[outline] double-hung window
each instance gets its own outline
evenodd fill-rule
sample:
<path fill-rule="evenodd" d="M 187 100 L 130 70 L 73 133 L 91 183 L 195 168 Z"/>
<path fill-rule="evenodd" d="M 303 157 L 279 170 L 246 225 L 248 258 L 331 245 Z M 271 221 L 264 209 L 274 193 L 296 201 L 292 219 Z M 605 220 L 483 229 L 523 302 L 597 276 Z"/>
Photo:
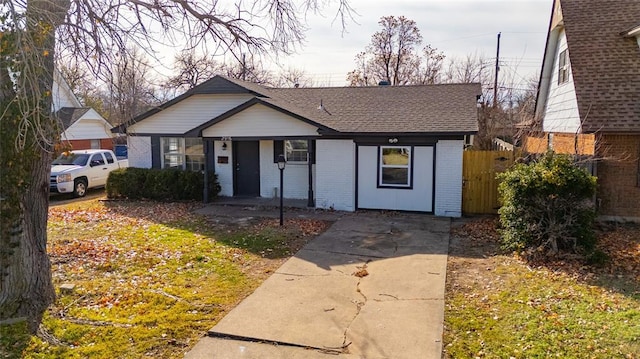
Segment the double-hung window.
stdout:
<path fill-rule="evenodd" d="M 558 68 L 558 83 L 559 85 L 565 83 L 569 81 L 569 62 L 568 53 L 566 49 L 559 53 Z"/>
<path fill-rule="evenodd" d="M 168 137 L 164 138 L 161 138 L 161 146 L 162 152 L 161 156 L 162 162 L 162 168 L 170 168 L 197 171 L 204 170 L 204 160 L 203 143 L 201 138 L 189 138 Z"/>
<path fill-rule="evenodd" d="M 308 140 L 285 140 L 284 143 L 285 153 L 285 157 L 287 162 L 308 163 Z"/>
<path fill-rule="evenodd" d="M 409 146 L 381 146 L 379 149 L 380 153 L 378 182 L 379 187 L 402 188 L 411 188 L 412 171 L 412 148 Z"/>

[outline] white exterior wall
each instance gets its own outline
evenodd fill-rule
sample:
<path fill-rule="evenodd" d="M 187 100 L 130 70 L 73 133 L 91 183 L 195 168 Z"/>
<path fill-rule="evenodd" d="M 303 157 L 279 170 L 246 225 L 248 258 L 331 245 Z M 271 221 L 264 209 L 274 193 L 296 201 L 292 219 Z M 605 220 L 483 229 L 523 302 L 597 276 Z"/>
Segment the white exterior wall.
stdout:
<path fill-rule="evenodd" d="M 358 207 L 368 209 L 382 209 L 412 211 L 431 212 L 433 205 L 433 147 L 423 146 L 414 146 L 412 156 L 412 188 L 378 188 L 378 181 L 379 169 L 378 158 L 379 146 L 359 146 L 358 151 Z"/>
<path fill-rule="evenodd" d="M 203 130 L 203 137 L 261 137 L 272 136 L 276 137 L 287 136 L 318 136 L 317 127 L 308 124 L 302 121 L 260 104 L 257 104 L 238 113 L 208 128 Z"/>
<path fill-rule="evenodd" d="M 64 107 L 83 107 L 79 101 L 71 91 L 69 87 L 57 69 L 54 72 L 54 80 L 52 88 L 52 106 L 54 112 L 59 110 Z"/>
<path fill-rule="evenodd" d="M 105 120 L 94 110 L 90 109 L 82 117 L 63 132 L 62 137 L 68 140 L 99 139 L 108 139 L 114 137 L 110 130 L 112 126 Z"/>
<path fill-rule="evenodd" d="M 560 30 L 554 57 L 552 71 L 551 69 L 550 79 L 543 119 L 543 131 L 548 132 L 579 133 L 581 127 L 576 94 L 573 78 L 573 72 L 571 66 L 569 66 L 569 80 L 562 84 L 558 85 L 558 76 L 559 56 L 561 52 L 567 49 L 567 45 L 566 34 L 564 30 Z M 571 56 L 570 52 L 568 57 L 570 62 Z"/>
<path fill-rule="evenodd" d="M 146 134 L 150 133 L 165 134 L 182 134 L 253 98 L 248 94 L 234 94 L 230 95 L 214 94 L 204 94 L 202 95 L 194 95 L 183 100 L 131 126 L 126 130 L 130 133 L 135 133 Z"/>
<path fill-rule="evenodd" d="M 276 163 L 273 162 L 274 152 L 273 141 L 269 140 L 260 141 L 260 197 L 272 198 L 278 193 L 280 173 Z M 308 164 L 298 164 L 291 162 L 287 162 L 284 170 L 283 177 L 284 197 L 294 199 L 307 199 L 308 195 Z M 313 176 L 315 181 L 315 168 L 313 168 L 314 172 Z"/>
<path fill-rule="evenodd" d="M 464 141 L 460 140 L 440 140 L 436 146 L 436 177 L 435 208 L 434 212 L 436 216 L 457 217 L 461 217 L 462 195 L 462 179 L 463 153 Z"/>
<path fill-rule="evenodd" d="M 355 211 L 355 143 L 351 140 L 316 140 L 316 190 L 315 195 L 317 208 L 341 210 L 342 211 Z"/>
<path fill-rule="evenodd" d="M 214 141 L 214 153 L 215 157 L 214 162 L 214 170 L 218 177 L 218 181 L 221 187 L 220 196 L 233 196 L 233 154 L 231 141 L 226 141 L 227 145 L 227 150 L 222 150 L 223 141 Z M 221 156 L 228 157 L 228 163 L 224 164 L 218 163 L 217 158 Z"/>
<path fill-rule="evenodd" d="M 128 162 L 130 167 L 148 168 L 152 168 L 152 160 L 151 139 L 150 137 L 128 136 L 127 140 L 128 142 Z"/>

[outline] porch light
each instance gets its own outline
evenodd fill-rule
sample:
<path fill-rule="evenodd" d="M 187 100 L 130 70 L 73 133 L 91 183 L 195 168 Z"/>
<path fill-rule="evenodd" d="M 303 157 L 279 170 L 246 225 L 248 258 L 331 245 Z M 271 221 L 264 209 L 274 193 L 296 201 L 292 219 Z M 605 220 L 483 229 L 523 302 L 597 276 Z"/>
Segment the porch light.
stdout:
<path fill-rule="evenodd" d="M 282 171 L 283 170 L 284 170 L 286 165 L 286 161 L 284 155 L 282 154 L 280 154 L 277 161 L 278 169 Z"/>
<path fill-rule="evenodd" d="M 227 143 L 225 142 L 223 142 L 222 149 L 224 151 L 228 150 L 227 149 Z"/>
<path fill-rule="evenodd" d="M 280 223 L 279 221 L 280 226 L 283 226 L 283 172 L 285 168 L 286 164 L 286 162 L 285 158 L 283 154 L 280 154 L 277 161 L 277 165 L 280 172 L 280 187 L 279 191 L 280 197 Z"/>

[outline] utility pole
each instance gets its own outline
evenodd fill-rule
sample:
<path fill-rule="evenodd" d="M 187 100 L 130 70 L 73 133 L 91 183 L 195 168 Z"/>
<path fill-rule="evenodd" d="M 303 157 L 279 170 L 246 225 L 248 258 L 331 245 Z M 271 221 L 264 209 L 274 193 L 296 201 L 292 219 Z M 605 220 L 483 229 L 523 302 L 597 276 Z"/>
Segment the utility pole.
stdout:
<path fill-rule="evenodd" d="M 493 108 L 497 107 L 498 84 L 499 62 L 500 44 L 500 40 L 501 34 L 500 31 L 497 35 L 497 51 L 496 55 L 495 72 L 494 89 Z"/>

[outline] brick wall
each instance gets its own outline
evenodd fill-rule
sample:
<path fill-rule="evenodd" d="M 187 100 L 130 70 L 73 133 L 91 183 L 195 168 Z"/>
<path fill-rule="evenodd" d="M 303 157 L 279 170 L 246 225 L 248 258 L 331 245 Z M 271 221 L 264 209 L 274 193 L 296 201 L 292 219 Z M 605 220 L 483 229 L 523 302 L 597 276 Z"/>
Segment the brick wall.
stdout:
<path fill-rule="evenodd" d="M 92 149 L 91 144 L 92 140 L 88 139 L 84 140 L 71 140 L 66 142 L 71 146 L 71 149 L 76 150 L 88 149 Z M 108 149 L 113 150 L 113 139 L 100 139 L 100 149 Z"/>
<path fill-rule="evenodd" d="M 276 163 L 273 162 L 274 158 L 274 142 L 270 140 L 260 141 L 260 197 L 273 198 L 279 185 L 280 172 Z M 299 199 L 308 199 L 308 194 L 309 183 L 308 176 L 308 164 L 303 164 L 291 162 L 287 162 L 283 175 L 284 198 Z M 315 172 L 313 175 L 315 181 Z"/>
<path fill-rule="evenodd" d="M 136 136 L 128 136 L 128 153 L 129 167 L 152 168 L 152 158 L 151 139 L 150 137 Z"/>
<path fill-rule="evenodd" d="M 553 137 L 553 148 L 556 153 L 587 155 L 593 155 L 595 150 L 595 135 L 591 134 L 579 134 L 555 133 Z"/>
<path fill-rule="evenodd" d="M 552 140 L 552 147 L 555 153 L 569 154 L 593 155 L 595 150 L 595 135 L 591 134 L 553 133 Z M 528 136 L 525 138 L 524 147 L 525 151 L 531 153 L 544 153 L 548 150 L 549 134 L 545 134 L 541 137 Z"/>
<path fill-rule="evenodd" d="M 640 219 L 640 174 L 639 169 L 640 143 L 640 135 L 601 135 L 599 139 L 597 158 L 604 158 L 598 164 L 597 172 L 598 178 L 598 190 L 599 214 L 608 217 L 620 217 Z"/>
<path fill-rule="evenodd" d="M 526 136 L 524 142 L 523 146 L 525 152 L 532 153 L 545 153 L 548 148 L 548 138 L 546 133 L 542 137 Z"/>
<path fill-rule="evenodd" d="M 350 211 L 355 211 L 355 143 L 351 140 L 316 140 L 316 207 L 327 209 L 332 208 L 337 210 Z"/>

